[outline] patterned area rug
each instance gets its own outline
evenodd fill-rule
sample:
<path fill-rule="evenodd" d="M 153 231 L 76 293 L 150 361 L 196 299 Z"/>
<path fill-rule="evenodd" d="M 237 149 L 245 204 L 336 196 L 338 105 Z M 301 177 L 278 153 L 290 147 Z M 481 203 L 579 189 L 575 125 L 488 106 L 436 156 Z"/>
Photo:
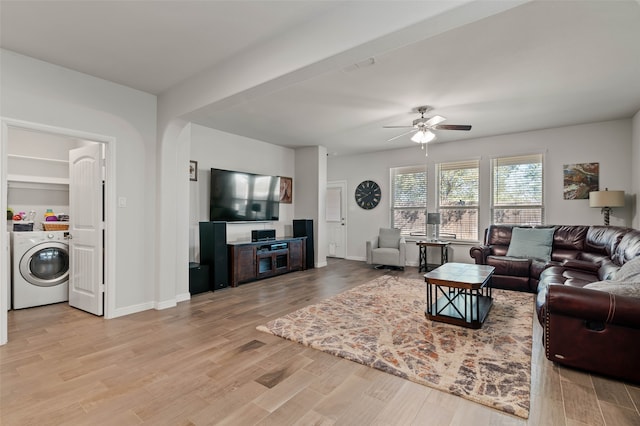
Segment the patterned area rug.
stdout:
<path fill-rule="evenodd" d="M 375 280 L 257 327 L 258 330 L 273 334 L 346 359 L 353 361 L 525 418 L 529 415 L 533 304 L 533 294 L 493 290 L 494 304 L 482 328 L 474 330 L 432 321 L 425 319 L 426 292 L 424 280 L 384 276 Z"/>

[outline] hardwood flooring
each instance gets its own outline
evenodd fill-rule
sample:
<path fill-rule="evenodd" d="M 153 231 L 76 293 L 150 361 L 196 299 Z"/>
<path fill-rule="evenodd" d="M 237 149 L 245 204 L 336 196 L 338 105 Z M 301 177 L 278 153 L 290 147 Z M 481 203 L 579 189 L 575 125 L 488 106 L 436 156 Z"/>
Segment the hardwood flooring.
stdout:
<path fill-rule="evenodd" d="M 541 345 L 541 327 L 534 321 L 530 418 L 526 421 L 490 408 L 254 330 L 257 325 L 365 282 L 385 273 L 421 278 L 416 268 L 407 267 L 405 271 L 378 271 L 361 262 L 329 259 L 329 267 L 298 272 L 233 288 L 198 295 L 172 309 L 144 312 L 108 321 L 60 304 L 9 312 L 9 344 L 0 347 L 0 423 L 4 425 L 232 425 L 526 425 L 640 425 L 640 387 L 561 367 L 546 360 Z"/>

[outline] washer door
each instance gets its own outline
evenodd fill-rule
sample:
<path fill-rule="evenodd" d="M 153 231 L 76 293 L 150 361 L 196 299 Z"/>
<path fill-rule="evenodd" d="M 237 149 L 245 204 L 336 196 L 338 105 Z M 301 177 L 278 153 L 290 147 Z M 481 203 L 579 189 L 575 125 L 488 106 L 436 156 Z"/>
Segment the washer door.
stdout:
<path fill-rule="evenodd" d="M 69 271 L 69 265 L 68 244 L 61 242 L 50 241 L 45 243 L 39 244 L 26 251 L 20 262 L 20 271 L 23 278 L 28 282 L 34 285 L 42 287 L 50 287 L 58 285 L 68 281 Z"/>

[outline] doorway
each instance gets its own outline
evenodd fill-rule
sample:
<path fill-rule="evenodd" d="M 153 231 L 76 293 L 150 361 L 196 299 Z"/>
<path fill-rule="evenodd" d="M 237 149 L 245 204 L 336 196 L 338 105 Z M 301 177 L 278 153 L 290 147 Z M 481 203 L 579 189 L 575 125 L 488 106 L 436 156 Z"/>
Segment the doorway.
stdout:
<path fill-rule="evenodd" d="M 69 191 L 70 186 L 69 163 L 77 160 L 78 154 L 70 157 L 72 141 L 78 146 L 73 151 L 78 151 L 86 158 L 83 149 L 88 148 L 97 155 L 97 166 L 94 170 L 95 179 L 99 181 L 98 196 L 92 196 L 91 203 L 101 203 L 93 205 L 91 210 L 99 211 L 99 222 L 97 230 L 100 235 L 95 252 L 100 264 L 99 273 L 94 280 L 95 288 L 99 290 L 100 304 L 99 309 L 86 309 L 82 306 L 76 307 L 107 318 L 112 317 L 115 304 L 115 290 L 113 280 L 115 268 L 114 261 L 115 233 L 113 228 L 114 206 L 114 189 L 110 182 L 115 170 L 114 156 L 115 138 L 32 123 L 2 119 L 2 138 L 0 145 L 0 151 L 2 163 L 2 180 L 0 188 L 0 199 L 3 206 L 7 209 L 9 193 L 21 185 L 42 191 L 42 188 L 52 188 L 51 193 Z M 17 132 L 28 132 L 49 138 L 50 143 L 39 152 L 27 156 L 23 153 L 13 154 L 10 148 L 13 136 Z M 7 318 L 8 302 L 6 297 L 0 297 L 0 344 L 4 344 L 8 340 L 7 331 Z M 0 294 L 7 295 L 12 279 L 7 273 L 0 277 Z M 2 270 L 10 269 L 9 250 L 2 250 L 0 257 L 0 264 Z M 8 167 L 9 161 L 21 163 L 21 169 L 29 172 L 25 174 L 17 174 Z M 38 177 L 38 170 L 46 169 L 48 175 Z M 70 223 L 73 227 L 73 212 L 69 210 Z M 86 165 L 80 169 L 84 174 L 82 180 L 86 177 Z M 6 229 L 7 225 L 6 219 L 2 219 L 1 225 Z M 74 240 L 68 240 L 71 254 Z M 86 217 L 85 211 L 76 213 L 77 216 Z M 73 210 L 71 203 L 67 202 L 66 206 Z M 70 234 L 73 239 L 74 231 L 70 229 Z M 59 176 L 66 169 L 66 175 Z M 82 259 L 82 263 L 87 264 L 86 259 Z M 50 166 L 42 168 L 43 163 Z M 42 219 L 38 216 L 37 223 Z M 55 155 L 51 150 L 57 150 Z M 63 154 L 67 160 L 62 159 Z"/>
<path fill-rule="evenodd" d="M 327 183 L 326 204 L 326 215 L 328 238 L 327 237 L 328 245 L 327 252 L 329 257 L 346 258 L 347 232 L 346 203 L 346 199 L 347 185 L 346 181 L 333 181 Z"/>

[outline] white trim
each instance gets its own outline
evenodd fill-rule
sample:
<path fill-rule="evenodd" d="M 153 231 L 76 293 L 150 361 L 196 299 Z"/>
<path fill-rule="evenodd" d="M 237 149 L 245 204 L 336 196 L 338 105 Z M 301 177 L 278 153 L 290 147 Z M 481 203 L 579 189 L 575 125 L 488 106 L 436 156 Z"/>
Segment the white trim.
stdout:
<path fill-rule="evenodd" d="M 187 301 L 191 299 L 191 294 L 187 292 L 188 293 L 184 293 L 176 295 L 176 302 L 179 303 L 185 301 Z"/>
<path fill-rule="evenodd" d="M 115 309 L 111 318 L 115 318 L 133 314 L 144 311 L 153 309 L 154 307 L 153 302 L 147 302 L 141 304 L 120 308 Z"/>
<path fill-rule="evenodd" d="M 0 255 L 0 271 L 3 271 L 0 275 L 0 345 L 6 344 L 8 340 L 8 320 L 7 313 L 8 305 L 5 295 L 8 295 L 8 286 L 10 285 L 6 271 L 10 270 L 8 261 L 9 255 L 8 251 L 9 243 L 4 239 L 8 237 L 6 232 L 7 226 L 6 213 L 0 216 L 0 231 L 1 229 L 0 239 L 3 243 Z M 8 133 L 8 126 L 2 121 L 0 129 L 0 211 L 6 211 L 7 205 L 7 157 L 6 152 Z"/>
<path fill-rule="evenodd" d="M 334 180 L 326 182 L 325 189 L 332 187 L 340 187 L 342 192 L 341 196 L 342 198 L 341 202 L 343 211 L 341 212 L 343 215 L 342 221 L 344 224 L 342 227 L 344 231 L 344 240 L 343 238 L 344 247 L 345 259 L 348 253 L 349 240 L 348 242 L 349 234 L 348 230 L 349 224 L 349 207 L 348 184 L 347 180 Z M 320 263 L 315 267 L 323 267 L 328 265 L 326 261 Z M 329 253 L 328 246 L 328 237 L 327 239 L 327 251 L 325 252 Z M 325 200 L 326 198 L 326 192 L 325 194 Z M 326 216 L 326 211 L 324 216 Z"/>
<path fill-rule="evenodd" d="M 154 302 L 154 309 L 158 310 L 162 310 L 170 308 L 176 307 L 177 303 L 176 298 L 175 298 L 173 299 L 172 299 L 160 302 Z"/>
<path fill-rule="evenodd" d="M 354 256 L 349 256 L 345 259 L 350 260 L 352 260 L 366 262 L 366 257 Z"/>

